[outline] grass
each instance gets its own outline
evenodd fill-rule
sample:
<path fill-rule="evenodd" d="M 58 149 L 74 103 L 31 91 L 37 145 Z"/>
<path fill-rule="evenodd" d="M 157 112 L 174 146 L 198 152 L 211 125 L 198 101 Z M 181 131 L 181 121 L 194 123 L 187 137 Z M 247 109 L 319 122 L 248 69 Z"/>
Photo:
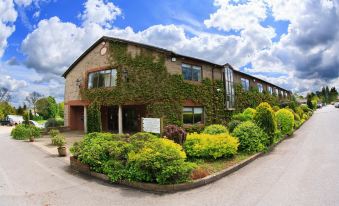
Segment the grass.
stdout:
<path fill-rule="evenodd" d="M 213 160 L 197 160 L 193 161 L 199 166 L 197 168 L 206 172 L 206 174 L 212 174 L 220 171 L 235 165 L 236 164 L 248 158 L 254 154 L 243 154 L 241 153 L 236 155 L 232 158 L 228 158 Z"/>

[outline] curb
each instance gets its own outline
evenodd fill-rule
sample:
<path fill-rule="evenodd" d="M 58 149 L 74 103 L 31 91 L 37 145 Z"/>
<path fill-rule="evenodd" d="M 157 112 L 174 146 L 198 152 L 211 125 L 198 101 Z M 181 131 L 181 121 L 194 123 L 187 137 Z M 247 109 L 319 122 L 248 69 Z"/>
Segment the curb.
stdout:
<path fill-rule="evenodd" d="M 212 183 L 238 170 L 252 162 L 262 156 L 272 151 L 279 144 L 286 139 L 291 138 L 288 136 L 286 136 L 280 140 L 269 148 L 267 152 L 262 152 L 255 154 L 244 160 L 235 165 L 203 178 L 186 183 L 174 184 L 164 185 L 149 183 L 136 182 L 125 180 L 118 181 L 116 184 L 122 185 L 136 189 L 157 193 L 171 193 L 193 189 Z M 91 176 L 104 181 L 113 184 L 109 180 L 108 176 L 104 174 L 98 173 L 91 171 L 89 165 L 81 163 L 79 160 L 72 156 L 70 158 L 70 167 L 74 170 L 80 173 Z"/>

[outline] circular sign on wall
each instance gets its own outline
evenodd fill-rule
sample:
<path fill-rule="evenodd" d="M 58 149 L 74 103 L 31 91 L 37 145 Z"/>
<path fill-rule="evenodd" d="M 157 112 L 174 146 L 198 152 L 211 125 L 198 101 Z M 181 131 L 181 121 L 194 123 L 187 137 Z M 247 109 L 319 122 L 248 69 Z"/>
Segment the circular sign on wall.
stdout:
<path fill-rule="evenodd" d="M 105 47 L 101 48 L 100 53 L 101 55 L 105 55 L 107 51 L 107 49 L 108 48 Z"/>

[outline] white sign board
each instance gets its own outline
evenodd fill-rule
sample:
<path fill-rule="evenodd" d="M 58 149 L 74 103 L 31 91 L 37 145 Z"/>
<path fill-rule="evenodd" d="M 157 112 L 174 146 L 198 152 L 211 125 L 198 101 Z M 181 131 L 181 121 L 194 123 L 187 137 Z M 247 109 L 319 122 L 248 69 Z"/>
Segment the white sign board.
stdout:
<path fill-rule="evenodd" d="M 142 118 L 142 127 L 144 132 L 147 132 L 159 134 L 161 133 L 161 119 L 159 118 Z"/>

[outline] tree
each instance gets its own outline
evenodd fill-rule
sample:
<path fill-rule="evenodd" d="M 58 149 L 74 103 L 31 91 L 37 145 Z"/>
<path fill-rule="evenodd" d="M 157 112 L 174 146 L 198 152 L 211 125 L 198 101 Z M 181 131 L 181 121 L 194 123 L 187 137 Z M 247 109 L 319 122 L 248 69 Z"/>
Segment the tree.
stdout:
<path fill-rule="evenodd" d="M 42 98 L 37 101 L 36 104 L 36 112 L 45 119 L 51 118 L 55 118 L 57 116 L 58 112 L 58 106 L 54 98 L 50 96 L 48 97 Z"/>
<path fill-rule="evenodd" d="M 64 118 L 64 102 L 62 102 L 58 104 L 59 116 L 62 118 Z"/>
<path fill-rule="evenodd" d="M 330 102 L 336 101 L 338 96 L 338 92 L 335 87 L 332 87 L 329 93 L 330 98 Z"/>
<path fill-rule="evenodd" d="M 15 108 L 9 103 L 7 101 L 5 102 L 0 102 L 0 119 L 2 119 L 6 117 L 6 116 L 11 114 L 15 114 L 16 112 Z"/>
<path fill-rule="evenodd" d="M 19 106 L 16 110 L 16 114 L 21 115 L 23 115 L 25 110 L 24 109 L 23 107 Z"/>
<path fill-rule="evenodd" d="M 11 97 L 8 89 L 4 87 L 0 87 L 0 102 L 7 102 L 9 101 Z"/>
<path fill-rule="evenodd" d="M 36 110 L 36 105 L 37 101 L 43 97 L 43 95 L 39 93 L 34 91 L 35 92 L 30 93 L 26 98 L 26 100 L 29 105 L 29 106 L 33 108 L 34 113 L 35 115 L 37 111 Z"/>

